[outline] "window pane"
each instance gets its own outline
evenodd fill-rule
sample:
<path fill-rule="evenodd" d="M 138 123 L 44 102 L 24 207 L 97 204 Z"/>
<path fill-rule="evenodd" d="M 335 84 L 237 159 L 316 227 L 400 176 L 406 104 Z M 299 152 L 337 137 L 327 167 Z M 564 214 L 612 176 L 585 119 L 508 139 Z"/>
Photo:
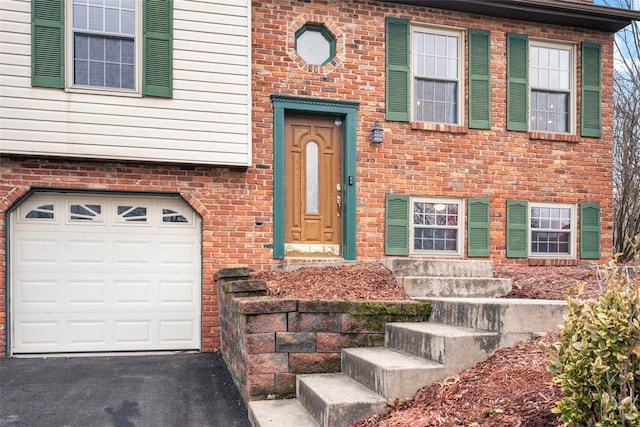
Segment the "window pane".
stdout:
<path fill-rule="evenodd" d="M 120 67 L 118 64 L 106 63 L 106 87 L 120 87 Z"/>
<path fill-rule="evenodd" d="M 89 39 L 87 36 L 79 35 L 75 35 L 74 40 L 74 58 L 79 59 L 89 59 Z"/>
<path fill-rule="evenodd" d="M 108 8 L 105 11 L 105 31 L 110 32 L 116 33 L 120 31 L 120 14 L 118 9 Z"/>
<path fill-rule="evenodd" d="M 96 61 L 104 61 L 105 57 L 105 38 L 99 37 L 89 37 L 89 59 Z"/>
<path fill-rule="evenodd" d="M 557 93 L 532 90 L 531 95 L 531 110 L 530 123 L 532 130 L 552 132 L 560 132 L 564 133 L 569 131 L 569 93 Z"/>
<path fill-rule="evenodd" d="M 443 123 L 457 123 L 457 83 L 453 82 L 449 82 L 422 80 L 416 80 L 414 86 L 414 112 L 415 120 L 420 121 Z"/>
<path fill-rule="evenodd" d="M 121 13 L 121 27 L 122 25 L 121 32 L 124 34 L 131 34 L 131 35 L 135 34 L 135 13 L 132 9 L 131 11 L 123 10 Z"/>
<path fill-rule="evenodd" d="M 308 29 L 298 36 L 296 43 L 296 50 L 305 62 L 312 65 L 321 65 L 331 58 L 331 42 L 318 30 L 310 30 Z"/>
<path fill-rule="evenodd" d="M 88 22 L 87 21 L 87 6 L 83 5 L 75 4 L 74 2 L 73 11 L 73 27 L 76 29 L 87 29 Z"/>
<path fill-rule="evenodd" d="M 307 144 L 306 151 L 306 214 L 319 214 L 319 199 L 318 201 L 319 194 L 318 190 L 319 184 L 318 177 L 319 179 L 318 170 L 319 172 L 318 163 L 318 144 L 312 141 Z"/>
<path fill-rule="evenodd" d="M 135 45 L 134 40 L 130 39 L 125 39 L 120 41 L 121 45 L 121 60 L 123 64 L 127 64 L 134 65 L 135 63 Z"/>
<path fill-rule="evenodd" d="M 135 89 L 135 76 L 134 72 L 135 72 L 134 66 L 130 65 L 122 65 L 122 76 L 121 83 L 123 89 Z"/>
<path fill-rule="evenodd" d="M 100 7 L 89 7 L 89 29 L 95 31 L 104 31 L 103 20 L 103 9 Z"/>
<path fill-rule="evenodd" d="M 104 63 L 100 62 L 91 61 L 89 64 L 89 85 L 93 86 L 97 86 L 104 87 L 105 83 L 104 75 L 105 69 Z"/>
<path fill-rule="evenodd" d="M 105 40 L 106 62 L 120 63 L 121 59 L 120 54 L 120 46 L 121 42 L 116 39 L 110 38 Z"/>
<path fill-rule="evenodd" d="M 82 60 L 75 60 L 74 63 L 74 84 L 79 85 L 89 85 L 88 68 L 89 66 L 88 61 Z"/>

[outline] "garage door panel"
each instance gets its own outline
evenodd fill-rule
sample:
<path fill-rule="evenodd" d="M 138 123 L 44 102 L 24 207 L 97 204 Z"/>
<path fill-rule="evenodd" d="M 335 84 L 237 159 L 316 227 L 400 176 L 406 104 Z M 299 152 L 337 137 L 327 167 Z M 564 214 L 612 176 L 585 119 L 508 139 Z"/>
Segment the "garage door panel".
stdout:
<path fill-rule="evenodd" d="M 46 306 L 55 305 L 59 303 L 59 287 L 57 281 L 37 280 L 23 280 L 18 288 L 19 292 L 14 296 L 18 301 L 21 306 L 33 306 L 38 310 L 42 309 Z"/>
<path fill-rule="evenodd" d="M 14 353 L 177 350 L 200 349 L 201 310 L 201 242 L 199 219 L 187 205 L 173 198 L 154 197 L 91 196 L 87 202 L 79 195 L 34 194 L 27 203 L 38 208 L 52 206 L 56 216 L 52 219 L 49 211 L 35 215 L 27 210 L 29 218 L 16 220 L 19 209 L 12 213 L 11 280 L 10 286 L 11 302 L 12 349 Z M 61 215 L 58 208 L 69 211 Z"/>
<path fill-rule="evenodd" d="M 89 268 L 107 268 L 108 255 L 108 247 L 106 242 L 98 240 L 81 240 L 71 239 L 66 241 L 66 246 L 64 249 L 66 257 L 66 263 L 72 268 L 76 267 L 81 268 L 85 267 Z"/>
<path fill-rule="evenodd" d="M 17 249 L 13 255 L 16 261 L 25 267 L 33 268 L 48 265 L 58 265 L 60 261 L 61 244 L 59 239 L 46 239 L 35 237 L 23 239 L 16 245 Z"/>

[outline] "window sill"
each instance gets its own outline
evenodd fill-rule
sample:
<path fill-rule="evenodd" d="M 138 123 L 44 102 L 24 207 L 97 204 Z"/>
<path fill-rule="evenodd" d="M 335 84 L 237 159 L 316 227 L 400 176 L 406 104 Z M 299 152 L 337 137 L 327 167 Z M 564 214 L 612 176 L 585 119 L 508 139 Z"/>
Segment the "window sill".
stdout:
<path fill-rule="evenodd" d="M 543 140 L 563 142 L 576 143 L 581 142 L 581 137 L 577 135 L 573 134 L 563 134 L 555 133 L 537 132 L 531 131 L 527 133 L 531 140 Z"/>
<path fill-rule="evenodd" d="M 574 258 L 528 258 L 528 266 L 578 266 L 578 260 Z"/>
<path fill-rule="evenodd" d="M 411 121 L 410 124 L 412 130 L 427 130 L 431 131 L 452 133 L 463 134 L 467 134 L 469 130 L 468 131 L 468 127 L 464 126 L 447 124 L 434 123 L 424 122 L 415 122 Z"/>

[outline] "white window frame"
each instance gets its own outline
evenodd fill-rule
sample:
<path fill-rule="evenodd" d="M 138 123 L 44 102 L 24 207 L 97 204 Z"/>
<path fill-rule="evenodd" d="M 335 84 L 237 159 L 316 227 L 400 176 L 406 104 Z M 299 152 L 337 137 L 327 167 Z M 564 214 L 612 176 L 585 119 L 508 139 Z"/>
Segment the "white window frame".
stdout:
<path fill-rule="evenodd" d="M 410 111 L 411 117 L 411 121 L 417 122 L 434 123 L 455 126 L 461 126 L 464 122 L 465 86 L 464 88 L 465 78 L 464 74 L 465 66 L 464 31 L 454 29 L 420 26 L 412 26 L 410 35 L 411 81 L 410 87 L 411 95 L 411 106 Z M 457 46 L 458 51 L 457 64 L 457 89 L 456 94 L 457 98 L 456 113 L 456 119 L 454 123 L 440 122 L 434 122 L 418 120 L 416 116 L 415 83 L 417 78 L 416 71 L 414 37 L 415 33 L 424 33 L 456 37 L 458 41 Z M 440 79 L 435 77 L 421 76 L 428 80 L 453 81 L 449 79 Z"/>
<path fill-rule="evenodd" d="M 576 257 L 577 237 L 578 233 L 577 226 L 577 206 L 573 204 L 543 203 L 529 202 L 528 222 L 527 226 L 528 232 L 528 253 L 530 258 L 553 258 L 572 259 Z M 538 228 L 534 229 L 531 225 L 532 219 L 531 210 L 535 208 L 551 208 L 570 209 L 571 211 L 570 226 L 569 253 L 565 253 L 533 252 L 532 248 L 533 240 L 532 235 L 533 231 L 541 230 L 544 231 L 545 229 Z M 553 232 L 557 230 L 555 229 L 548 228 L 549 232 Z"/>
<path fill-rule="evenodd" d="M 570 78 L 568 115 L 568 132 L 538 130 L 533 128 L 532 123 L 532 110 L 531 106 L 532 98 L 531 94 L 533 90 L 539 90 L 549 92 L 565 93 L 565 92 L 548 88 L 536 86 L 532 85 L 531 78 L 531 60 L 529 61 L 528 68 L 529 81 L 528 96 L 529 100 L 528 104 L 529 120 L 528 126 L 531 131 L 536 132 L 549 133 L 570 134 L 572 135 L 576 133 L 576 121 L 577 109 L 576 105 L 577 95 L 577 77 L 576 46 L 572 44 L 548 41 L 549 40 L 530 39 L 528 47 L 529 51 L 529 57 L 531 57 L 531 47 L 537 47 L 569 51 L 570 55 Z"/>
<path fill-rule="evenodd" d="M 464 199 L 433 198 L 423 197 L 410 197 L 410 227 L 409 252 L 413 255 L 427 255 L 450 256 L 462 256 L 463 246 L 464 248 L 465 228 L 464 230 L 465 219 L 464 215 L 465 211 Z M 447 250 L 433 250 L 415 249 L 415 229 L 420 228 L 427 228 L 414 225 L 414 202 L 441 204 L 458 204 L 458 223 L 456 227 L 450 227 L 447 229 L 457 229 L 457 248 L 455 251 Z"/>
<path fill-rule="evenodd" d="M 134 82 L 135 90 L 127 89 L 78 85 L 74 85 L 74 40 L 73 17 L 73 0 L 65 0 L 65 74 L 65 91 L 70 92 L 87 93 L 124 96 L 142 97 L 142 83 L 143 51 L 142 53 L 143 26 L 142 22 L 143 16 L 142 9 L 143 7 L 142 0 L 135 0 L 135 7 L 136 7 L 134 44 L 135 48 L 135 68 L 134 72 L 135 78 Z"/>

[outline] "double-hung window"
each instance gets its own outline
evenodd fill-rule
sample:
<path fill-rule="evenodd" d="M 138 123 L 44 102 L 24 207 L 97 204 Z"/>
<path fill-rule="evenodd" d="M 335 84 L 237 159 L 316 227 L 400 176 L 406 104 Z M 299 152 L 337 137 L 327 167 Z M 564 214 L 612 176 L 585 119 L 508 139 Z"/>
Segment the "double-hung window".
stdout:
<path fill-rule="evenodd" d="M 460 66 L 461 38 L 460 33 L 415 29 L 412 34 L 413 112 L 413 120 L 417 121 L 452 124 L 458 124 L 460 120 L 460 104 L 462 84 L 460 80 L 461 72 Z"/>
<path fill-rule="evenodd" d="M 591 137 L 601 137 L 601 45 L 594 43 L 582 42 L 580 52 L 580 67 L 576 59 L 578 50 L 576 45 L 566 44 L 529 39 L 526 34 L 507 33 L 507 129 L 514 131 L 529 131 L 549 133 L 574 134 Z M 576 128 L 578 115 L 580 119 L 579 133 Z M 580 109 L 576 108 L 578 97 L 581 101 Z"/>
<path fill-rule="evenodd" d="M 574 207 L 570 205 L 540 204 L 530 203 L 530 256 L 567 256 L 572 257 L 575 253 L 575 234 Z"/>
<path fill-rule="evenodd" d="M 529 50 L 530 122 L 530 130 L 535 131 L 558 133 L 573 133 L 574 98 L 573 93 L 574 69 L 574 55 L 572 47 L 543 44 L 535 44 L 531 42 Z"/>
<path fill-rule="evenodd" d="M 457 200 L 444 200 L 412 199 L 412 253 L 434 253 L 459 255 L 461 247 L 460 241 L 461 237 L 462 214 L 461 201 Z"/>
<path fill-rule="evenodd" d="M 457 126 L 465 125 L 464 110 L 465 98 L 465 77 L 464 36 L 468 35 L 469 89 L 469 128 L 490 129 L 490 43 L 491 37 L 489 31 L 473 29 L 465 31 L 453 29 L 421 27 L 405 19 L 390 17 L 386 19 L 385 69 L 386 67 L 385 98 L 386 120 L 393 121 L 434 123 Z"/>
<path fill-rule="evenodd" d="M 147 96 L 171 97 L 173 86 L 173 0 L 32 0 L 32 86 L 57 88 L 69 90 L 99 90 L 103 93 L 136 94 Z"/>
<path fill-rule="evenodd" d="M 547 258 L 575 258 L 578 254 L 578 240 L 579 242 L 579 257 L 583 259 L 599 259 L 601 255 L 600 250 L 600 207 L 598 203 L 579 203 L 578 205 L 549 203 L 530 202 L 522 200 L 508 200 L 506 208 L 506 254 L 508 258 L 542 257 Z M 579 211 L 580 222 L 576 220 Z"/>
<path fill-rule="evenodd" d="M 457 256 L 463 255 L 466 231 L 466 255 L 470 257 L 489 257 L 490 238 L 489 233 L 489 200 L 485 198 L 457 199 L 414 197 L 404 194 L 394 194 L 390 193 L 385 196 L 385 254 L 392 255 L 424 254 L 428 255 Z"/>
<path fill-rule="evenodd" d="M 69 56 L 72 87 L 108 89 L 135 91 L 139 85 L 137 81 L 139 63 L 138 59 L 139 5 L 136 0 L 72 0 L 71 49 L 73 54 Z"/>

